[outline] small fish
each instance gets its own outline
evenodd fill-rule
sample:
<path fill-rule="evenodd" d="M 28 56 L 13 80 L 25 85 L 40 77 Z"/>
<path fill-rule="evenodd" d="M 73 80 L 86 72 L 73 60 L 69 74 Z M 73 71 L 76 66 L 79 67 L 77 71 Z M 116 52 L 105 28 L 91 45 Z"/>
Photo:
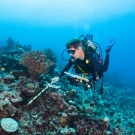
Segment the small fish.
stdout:
<path fill-rule="evenodd" d="M 0 68 L 1 71 L 5 71 L 5 68 L 3 67 Z"/>
<path fill-rule="evenodd" d="M 9 72 L 12 76 L 13 72 L 12 71 Z"/>

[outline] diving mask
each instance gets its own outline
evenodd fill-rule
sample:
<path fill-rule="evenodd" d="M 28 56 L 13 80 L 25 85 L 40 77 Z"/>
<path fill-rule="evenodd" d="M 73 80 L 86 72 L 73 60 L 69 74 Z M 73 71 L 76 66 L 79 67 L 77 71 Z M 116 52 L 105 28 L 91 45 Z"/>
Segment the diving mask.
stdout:
<path fill-rule="evenodd" d="M 71 50 L 69 49 L 67 50 L 68 54 L 74 55 L 76 50 Z"/>

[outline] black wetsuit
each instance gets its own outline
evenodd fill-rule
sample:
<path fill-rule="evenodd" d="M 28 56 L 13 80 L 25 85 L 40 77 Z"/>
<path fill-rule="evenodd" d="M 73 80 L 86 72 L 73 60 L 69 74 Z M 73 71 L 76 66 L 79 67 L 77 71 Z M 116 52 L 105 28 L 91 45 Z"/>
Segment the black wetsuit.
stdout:
<path fill-rule="evenodd" d="M 105 57 L 104 65 L 102 65 L 100 64 L 98 56 L 94 53 L 93 54 L 89 54 L 85 53 L 85 57 L 84 60 L 82 60 L 78 59 L 74 61 L 70 60 L 66 66 L 62 71 L 59 77 L 61 78 L 65 73 L 63 72 L 67 71 L 66 72 L 74 65 L 76 75 L 77 74 L 88 73 L 92 75 L 92 78 L 90 79 L 96 80 L 94 73 L 95 71 L 95 69 L 98 74 L 98 75 L 100 79 L 103 75 L 103 72 L 106 72 L 108 68 L 109 62 L 109 54 L 106 54 L 106 59 Z M 86 63 L 86 60 L 90 61 L 88 62 L 90 63 Z M 93 61 L 93 65 L 92 63 L 91 61 Z M 82 70 L 79 69 L 81 68 Z"/>

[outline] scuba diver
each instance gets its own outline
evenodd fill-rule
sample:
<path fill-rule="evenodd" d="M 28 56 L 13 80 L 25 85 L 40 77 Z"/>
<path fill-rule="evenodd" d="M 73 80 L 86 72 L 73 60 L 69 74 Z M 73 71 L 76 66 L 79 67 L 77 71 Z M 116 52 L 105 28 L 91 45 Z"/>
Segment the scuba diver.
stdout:
<path fill-rule="evenodd" d="M 87 90 L 87 89 L 92 87 L 92 85 L 102 77 L 103 78 L 103 72 L 106 72 L 108 68 L 109 62 L 109 57 L 110 51 L 112 47 L 115 43 L 115 39 L 113 38 L 109 39 L 109 42 L 105 51 L 106 51 L 106 55 L 105 60 L 103 65 L 103 61 L 100 57 L 101 54 L 102 56 L 102 52 L 100 47 L 97 43 L 93 41 L 93 36 L 90 34 L 86 34 L 86 36 L 82 35 L 81 35 L 79 39 L 73 39 L 67 42 L 66 47 L 67 48 L 63 51 L 63 53 L 66 49 L 69 55 L 70 54 L 71 57 L 68 63 L 59 76 L 60 77 L 54 77 L 51 82 L 55 82 L 59 81 L 60 78 L 64 76 L 64 75 L 74 64 L 74 69 L 76 74 L 81 74 L 84 79 L 87 76 L 89 77 L 88 81 L 82 81 L 82 82 L 84 85 L 84 89 Z M 68 78 L 71 84 L 75 84 L 76 83 L 76 79 L 73 77 L 71 76 Z M 100 92 L 100 94 L 103 94 L 103 79 L 102 80 L 102 86 Z M 99 53 L 97 49 L 97 45 L 99 47 L 101 52 Z M 83 40 L 80 39 L 83 38 Z M 83 79 L 79 79 L 82 80 L 84 80 Z"/>

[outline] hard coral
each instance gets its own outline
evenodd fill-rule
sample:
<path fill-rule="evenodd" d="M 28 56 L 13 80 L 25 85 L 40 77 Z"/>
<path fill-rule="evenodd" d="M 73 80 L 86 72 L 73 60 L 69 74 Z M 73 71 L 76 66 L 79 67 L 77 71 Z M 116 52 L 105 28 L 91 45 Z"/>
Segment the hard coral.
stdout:
<path fill-rule="evenodd" d="M 27 67 L 30 74 L 31 75 L 37 74 L 36 75 L 44 73 L 48 73 L 48 72 L 50 68 L 54 63 L 48 59 L 46 55 L 42 52 L 40 51 L 35 51 L 37 52 L 33 51 L 29 51 L 27 52 L 22 55 L 22 59 L 20 60 L 20 64 L 22 64 L 22 65 Z"/>
<path fill-rule="evenodd" d="M 18 124 L 14 119 L 10 118 L 3 118 L 1 121 L 1 125 L 4 130 L 9 133 L 15 132 L 17 130 L 18 126 Z"/>
<path fill-rule="evenodd" d="M 40 90 L 39 85 L 39 83 L 34 81 L 34 83 L 30 78 L 28 79 L 25 77 L 19 77 L 19 80 L 16 84 L 17 88 L 15 89 L 20 92 L 20 93 L 25 95 L 26 97 L 26 95 L 31 97 L 32 96 L 33 96 Z"/>
<path fill-rule="evenodd" d="M 15 116 L 15 114 L 17 110 L 10 101 L 6 98 L 2 100 L 0 100 L 0 117 L 8 117 Z"/>
<path fill-rule="evenodd" d="M 63 128 L 60 130 L 60 134 L 63 135 L 75 135 L 75 131 L 76 132 L 74 128 L 70 128 L 67 127 Z"/>
<path fill-rule="evenodd" d="M 52 50 L 48 48 L 49 49 L 45 49 L 44 52 L 48 59 L 49 59 L 53 62 L 56 63 L 56 56 L 55 52 L 54 54 Z"/>
<path fill-rule="evenodd" d="M 6 75 L 2 77 L 2 81 L 3 80 L 5 84 L 13 83 L 15 79 L 16 78 L 12 75 Z"/>

